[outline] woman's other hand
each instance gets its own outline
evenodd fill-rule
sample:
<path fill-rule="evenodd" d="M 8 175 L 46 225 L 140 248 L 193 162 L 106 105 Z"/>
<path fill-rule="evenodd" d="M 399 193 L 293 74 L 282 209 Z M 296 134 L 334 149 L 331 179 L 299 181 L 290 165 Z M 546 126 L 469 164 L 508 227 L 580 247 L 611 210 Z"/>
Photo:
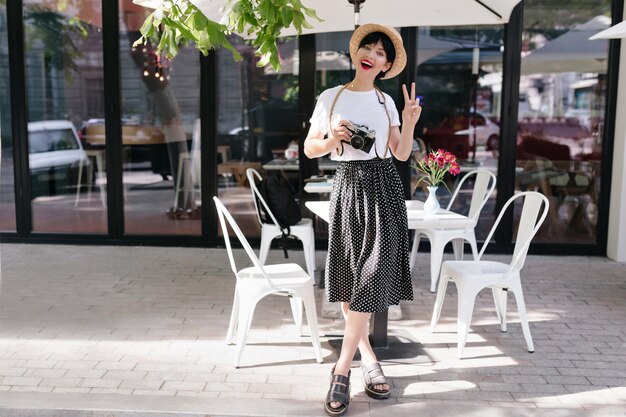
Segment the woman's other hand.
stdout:
<path fill-rule="evenodd" d="M 422 109 L 419 102 L 419 98 L 416 98 L 415 89 L 415 81 L 411 85 L 411 93 L 409 97 L 406 85 L 404 83 L 402 86 L 404 96 L 405 106 L 402 112 L 402 118 L 403 124 L 413 127 L 416 125 L 420 117 Z"/>

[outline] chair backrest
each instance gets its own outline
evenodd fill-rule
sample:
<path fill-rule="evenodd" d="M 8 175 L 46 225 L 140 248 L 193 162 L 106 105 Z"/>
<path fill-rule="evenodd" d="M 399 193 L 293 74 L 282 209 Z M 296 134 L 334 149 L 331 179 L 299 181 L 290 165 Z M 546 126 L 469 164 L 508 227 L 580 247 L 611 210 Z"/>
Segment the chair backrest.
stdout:
<path fill-rule="evenodd" d="M 447 208 L 449 211 L 456 199 L 466 180 L 474 176 L 476 176 L 469 209 L 468 218 L 472 219 L 475 227 L 482 209 L 488 201 L 496 186 L 496 176 L 491 171 L 484 169 L 477 169 L 469 172 L 462 177 L 452 196 Z"/>
<path fill-rule="evenodd" d="M 256 185 L 257 180 L 259 181 L 263 179 L 260 173 L 253 168 L 248 168 L 246 171 L 247 178 L 252 192 L 257 218 L 260 224 L 264 224 L 261 218 L 261 209 L 259 206 L 260 203 L 263 207 L 265 212 L 268 213 L 270 218 L 274 225 L 280 228 L 280 226 L 276 218 L 270 209 L 268 205 L 261 195 Z"/>
<path fill-rule="evenodd" d="M 232 216 L 220 200 L 215 195 L 213 199 L 216 205 L 224 239 L 232 269 L 238 280 L 238 271 L 232 251 L 232 248 L 226 222 L 230 225 L 230 227 L 234 232 L 255 267 L 259 269 L 267 281 L 271 288 L 275 288 L 270 278 L 246 238 Z"/>
<path fill-rule="evenodd" d="M 543 223 L 547 215 L 549 207 L 549 201 L 543 194 L 533 191 L 526 191 L 514 195 L 507 201 L 501 210 L 480 251 L 477 260 L 480 260 L 484 252 L 508 207 L 512 205 L 518 199 L 523 198 L 523 204 L 519 222 L 512 260 L 509 267 L 508 273 L 521 270 L 524 264 L 531 241 Z"/>

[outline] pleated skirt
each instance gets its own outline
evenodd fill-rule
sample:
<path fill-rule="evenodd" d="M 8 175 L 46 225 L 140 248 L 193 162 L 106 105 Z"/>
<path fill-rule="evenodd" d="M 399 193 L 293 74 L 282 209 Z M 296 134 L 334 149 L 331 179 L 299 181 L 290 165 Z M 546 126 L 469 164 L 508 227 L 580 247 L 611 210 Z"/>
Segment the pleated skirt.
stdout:
<path fill-rule="evenodd" d="M 402 184 L 391 158 L 362 161 L 349 161 L 341 162 L 336 172 L 330 204 L 329 241 L 325 280 L 327 296 L 330 302 L 349 302 L 350 310 L 361 312 L 381 312 L 403 300 L 413 300 L 413 295 L 409 265 L 409 243 L 406 208 Z"/>

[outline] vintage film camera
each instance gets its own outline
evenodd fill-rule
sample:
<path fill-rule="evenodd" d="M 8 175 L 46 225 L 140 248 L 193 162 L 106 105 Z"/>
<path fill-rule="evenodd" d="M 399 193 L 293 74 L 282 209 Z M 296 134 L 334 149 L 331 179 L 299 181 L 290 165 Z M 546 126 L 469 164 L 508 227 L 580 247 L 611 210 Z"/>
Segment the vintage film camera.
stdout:
<path fill-rule="evenodd" d="M 368 153 L 371 149 L 375 142 L 375 131 L 369 129 L 365 126 L 350 122 L 344 126 L 352 133 L 350 141 L 341 141 L 347 143 L 348 143 L 355 149 Z"/>

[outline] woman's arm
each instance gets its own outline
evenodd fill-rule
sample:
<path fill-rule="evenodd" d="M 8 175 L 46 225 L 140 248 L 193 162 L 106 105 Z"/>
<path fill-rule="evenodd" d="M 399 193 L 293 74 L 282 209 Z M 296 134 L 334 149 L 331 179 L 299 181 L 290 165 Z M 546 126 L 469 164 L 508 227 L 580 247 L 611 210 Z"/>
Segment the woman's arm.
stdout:
<path fill-rule="evenodd" d="M 339 126 L 332 129 L 331 135 L 326 139 L 324 139 L 323 134 L 318 128 L 311 126 L 304 143 L 304 153 L 309 158 L 315 158 L 323 156 L 329 153 L 333 150 L 341 146 L 339 137 L 343 137 L 349 140 L 351 134 L 344 125 L 348 121 L 342 120 Z"/>
<path fill-rule="evenodd" d="M 415 83 L 411 84 L 411 96 L 409 96 L 405 85 L 403 85 L 403 90 L 405 102 L 405 106 L 402 112 L 402 122 L 401 129 L 396 126 L 391 127 L 390 148 L 394 156 L 401 161 L 406 161 L 410 156 L 412 150 L 414 130 L 416 124 L 420 117 L 422 109 L 419 105 L 419 100 L 415 96 Z"/>
<path fill-rule="evenodd" d="M 394 156 L 401 161 L 405 161 L 409 159 L 412 150 L 413 142 L 414 124 L 411 128 L 403 124 L 401 129 L 397 126 L 391 127 L 390 149 Z"/>

